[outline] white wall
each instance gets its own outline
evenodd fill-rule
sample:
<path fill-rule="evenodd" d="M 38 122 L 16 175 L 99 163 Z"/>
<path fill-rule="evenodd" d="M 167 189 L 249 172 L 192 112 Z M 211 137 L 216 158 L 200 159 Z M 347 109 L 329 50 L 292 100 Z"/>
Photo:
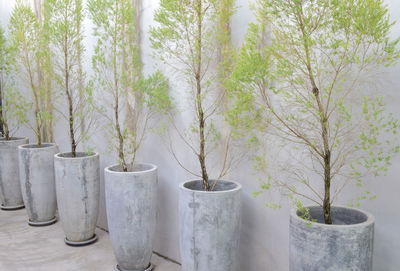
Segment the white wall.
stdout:
<path fill-rule="evenodd" d="M 252 192 L 258 189 L 258 181 L 251 175 L 251 168 L 249 164 L 243 164 L 229 175 L 230 179 L 240 181 L 243 185 L 243 220 L 240 251 L 240 270 L 245 271 L 284 271 L 288 270 L 288 238 L 289 206 L 286 200 L 282 200 L 283 208 L 278 211 L 273 211 L 263 206 L 268 200 L 266 194 L 256 199 L 252 198 Z M 176 260 L 180 260 L 178 240 L 178 213 L 177 209 L 178 195 L 178 184 L 191 177 L 179 167 L 168 152 L 161 139 L 156 135 L 150 133 L 138 155 L 140 161 L 150 162 L 159 166 L 159 211 L 155 251 Z M 400 167 L 400 156 L 393 160 L 393 164 L 388 177 L 370 180 L 366 180 L 378 198 L 374 201 L 365 203 L 362 207 L 375 215 L 376 219 L 374 270 L 379 271 L 398 271 L 400 264 Z M 151 57 L 147 31 L 149 26 L 153 24 L 152 16 L 158 5 L 158 0 L 144 0 L 143 11 L 143 51 L 146 74 L 162 66 Z M 391 111 L 400 119 L 400 100 L 399 83 L 400 65 L 396 65 L 386 74 L 382 90 L 387 94 L 385 98 Z M 247 23 L 254 19 L 246 0 L 238 0 L 239 11 L 233 18 L 233 41 L 239 45 L 246 31 Z M 102 156 L 101 162 L 102 167 L 115 161 L 106 152 L 104 136 L 99 129 L 92 139 L 91 145 L 95 145 Z M 62 151 L 66 151 L 68 147 L 68 135 L 64 124 L 58 122 L 56 130 L 56 139 Z M 0 0 L 0 20 L 3 27 L 7 20 L 14 1 Z M 388 2 L 393 20 L 400 20 L 400 0 L 389 0 Z M 101 216 L 99 220 L 99 226 L 106 227 L 103 181 L 102 181 Z M 190 152 L 182 146 L 178 151 L 191 165 L 196 166 Z M 172 80 L 175 96 L 182 91 L 182 84 L 176 80 Z M 352 193 L 357 191 L 351 189 L 343 194 L 341 204 L 346 204 Z M 19 131 L 19 135 L 28 135 L 34 141 L 33 133 L 25 128 Z M 400 37 L 400 23 L 394 27 L 393 36 Z M 89 37 L 86 40 L 89 55 L 93 44 L 93 39 Z M 87 25 L 86 33 L 90 33 L 90 26 Z M 85 66 L 90 66 L 90 60 Z"/>

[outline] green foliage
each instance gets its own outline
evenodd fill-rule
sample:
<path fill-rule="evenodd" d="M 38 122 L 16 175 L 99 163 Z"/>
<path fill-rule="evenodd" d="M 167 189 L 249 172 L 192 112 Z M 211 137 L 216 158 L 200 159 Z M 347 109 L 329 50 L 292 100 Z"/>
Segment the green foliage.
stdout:
<path fill-rule="evenodd" d="M 365 77 L 371 77 L 370 73 L 393 64 L 399 59 L 398 40 L 390 40 L 390 32 L 393 25 L 390 19 L 387 7 L 382 0 L 298 0 L 294 1 L 278 0 L 258 0 L 255 7 L 257 22 L 250 24 L 244 43 L 236 57 L 234 71 L 226 83 L 230 96 L 234 99 L 226 116 L 238 136 L 258 137 L 260 141 L 266 137 L 277 142 L 282 142 L 282 154 L 291 156 L 296 159 L 297 165 L 286 171 L 286 175 L 274 178 L 274 183 L 284 195 L 289 195 L 297 203 L 299 199 L 310 201 L 322 205 L 323 198 L 331 192 L 330 203 L 337 199 L 338 195 L 350 180 L 361 187 L 362 178 L 368 174 L 380 175 L 387 172 L 391 159 L 399 150 L 396 134 L 400 131 L 398 121 L 385 111 L 385 105 L 382 99 L 374 94 L 384 86 L 378 84 L 374 86 L 368 82 Z M 332 190 L 320 192 L 325 187 L 324 178 L 319 182 L 304 181 L 304 176 L 323 176 L 327 173 L 328 180 L 332 183 Z M 277 158 L 271 164 L 280 168 L 284 167 Z"/>
<path fill-rule="evenodd" d="M 221 144 L 221 127 L 217 115 L 224 110 L 225 91 L 221 91 L 221 79 L 230 73 L 232 61 L 231 56 L 233 49 L 230 43 L 230 18 L 234 10 L 234 0 L 225 0 L 221 1 L 213 0 L 161 0 L 159 9 L 155 12 L 154 19 L 159 26 L 151 28 L 150 35 L 151 46 L 155 50 L 156 56 L 173 69 L 185 82 L 186 94 L 190 99 L 190 105 L 189 109 L 194 117 L 193 120 L 183 132 L 175 129 L 186 146 L 191 149 L 199 163 L 200 173 L 187 168 L 175 154 L 171 143 L 171 151 L 178 162 L 185 170 L 198 177 L 202 177 L 204 189 L 208 190 L 212 189 L 208 180 L 208 172 L 210 167 L 207 163 L 206 154 L 216 150 Z M 224 163 L 220 174 L 216 179 L 220 178 L 226 171 L 226 163 Z M 219 67 L 215 69 L 210 68 L 216 61 Z"/>
<path fill-rule="evenodd" d="M 13 76 L 12 72 L 14 61 L 14 55 L 4 31 L 0 26 L 0 96 L 2 104 L 0 106 L 0 122 L 3 126 L 5 139 L 9 140 L 11 136 L 27 119 L 26 112 L 29 106 L 17 90 L 15 84 L 15 79 Z"/>
<path fill-rule="evenodd" d="M 154 113 L 166 113 L 172 105 L 168 94 L 169 86 L 167 79 L 159 71 L 144 79 L 141 72 L 141 64 L 136 34 L 135 8 L 131 0 L 90 0 L 88 4 L 89 13 L 94 25 L 94 36 L 98 38 L 92 62 L 95 73 L 94 84 L 104 98 L 107 108 L 100 110 L 108 121 L 106 125 L 113 136 L 112 150 L 119 153 L 121 168 L 127 170 L 133 166 L 137 151 L 148 128 L 149 123 Z M 122 114 L 128 112 L 125 126 L 122 121 Z"/>
<path fill-rule="evenodd" d="M 135 83 L 135 89 L 144 93 L 144 99 L 145 103 L 149 109 L 149 110 L 163 114 L 167 114 L 171 110 L 173 106 L 170 96 L 168 95 L 169 85 L 168 79 L 164 75 L 161 71 L 157 71 L 146 78 L 142 78 Z"/>
<path fill-rule="evenodd" d="M 84 19 L 84 12 L 82 0 L 47 0 L 45 3 L 45 10 L 46 26 L 49 32 L 50 49 L 54 64 L 54 78 L 59 95 L 65 98 L 64 102 L 67 106 L 66 110 L 59 110 L 61 113 L 67 111 L 69 114 L 63 115 L 69 126 L 69 131 L 73 156 L 75 156 L 76 148 L 81 141 L 87 139 L 89 131 L 94 122 L 90 104 L 93 98 L 90 86 L 85 80 L 85 74 L 82 68 L 82 61 L 85 50 L 82 42 L 84 37 L 82 23 Z"/>
<path fill-rule="evenodd" d="M 50 121 L 52 112 L 48 111 L 43 102 L 46 98 L 45 86 L 42 84 L 41 73 L 42 70 L 47 70 L 49 64 L 48 57 L 48 53 L 43 45 L 47 43 L 48 37 L 46 30 L 40 23 L 37 18 L 29 3 L 21 0 L 18 0 L 12 12 L 9 26 L 10 30 L 11 40 L 12 54 L 15 58 L 13 65 L 20 78 L 30 90 L 33 96 L 34 126 L 27 122 L 37 136 L 38 145 L 41 146 L 43 134 L 42 130 Z M 27 105 L 26 102 L 19 106 Z M 26 117 L 21 114 L 20 117 Z M 21 97 L 17 99 L 21 100 Z"/>

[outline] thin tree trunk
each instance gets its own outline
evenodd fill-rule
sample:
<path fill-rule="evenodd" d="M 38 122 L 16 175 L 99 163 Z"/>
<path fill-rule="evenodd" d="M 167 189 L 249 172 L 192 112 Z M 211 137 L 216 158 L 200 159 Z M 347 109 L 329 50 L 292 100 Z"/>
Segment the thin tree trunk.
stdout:
<path fill-rule="evenodd" d="M 2 99 L 2 78 L 0 78 L 0 133 L 3 137 L 4 133 L 4 129 L 3 126 L 4 128 L 3 122 L 4 122 L 3 118 L 3 114 Z"/>
<path fill-rule="evenodd" d="M 41 124 L 41 120 L 39 103 L 38 90 L 35 85 L 34 83 L 34 79 L 32 73 L 31 64 L 27 52 L 25 48 L 25 55 L 27 63 L 28 70 L 30 81 L 30 83 L 32 90 L 34 98 L 34 107 L 35 105 L 34 112 L 35 117 L 36 129 L 37 142 L 39 149 L 42 145 L 42 141 Z"/>
<path fill-rule="evenodd" d="M 68 34 L 65 34 L 64 39 L 64 60 L 65 88 L 65 93 L 67 97 L 68 101 L 69 111 L 69 128 L 70 132 L 71 150 L 72 157 L 76 157 L 76 144 L 74 130 L 74 121 L 73 102 L 69 88 L 69 74 L 68 53 Z"/>
<path fill-rule="evenodd" d="M 325 223 L 328 224 L 332 224 L 331 211 L 330 195 L 331 179 L 331 167 L 330 162 L 331 156 L 329 150 L 324 160 L 324 172 L 325 192 L 323 206 Z"/>
<path fill-rule="evenodd" d="M 0 78 L 0 131 L 1 135 L 5 137 L 6 140 L 10 140 L 9 130 L 8 127 L 7 123 L 3 114 L 3 78 Z"/>
<path fill-rule="evenodd" d="M 202 0 L 198 0 L 197 7 L 198 30 L 197 45 L 198 54 L 197 57 L 197 68 L 195 76 L 197 93 L 197 105 L 199 126 L 200 148 L 200 152 L 198 156 L 201 167 L 202 175 L 203 187 L 205 191 L 210 191 L 209 179 L 206 166 L 205 147 L 205 121 L 204 114 L 202 106 L 202 96 L 201 79 L 202 57 Z"/>
<path fill-rule="evenodd" d="M 125 159 L 124 144 L 124 138 L 121 129 L 119 117 L 119 88 L 118 81 L 117 58 L 117 35 L 118 37 L 117 30 L 117 18 L 115 18 L 115 22 L 113 42 L 113 72 L 114 80 L 115 102 L 114 112 L 115 116 L 115 126 L 119 142 L 119 148 L 118 148 L 120 163 L 123 171 L 127 173 L 128 169 L 127 164 Z M 119 12 L 118 4 L 116 1 L 116 13 Z"/>
<path fill-rule="evenodd" d="M 303 37 L 303 41 L 306 57 L 306 64 L 309 78 L 312 88 L 312 92 L 316 100 L 320 117 L 321 131 L 321 135 L 323 143 L 324 153 L 323 151 L 324 169 L 324 197 L 323 206 L 324 218 L 325 224 L 332 224 L 331 211 L 330 197 L 331 179 L 331 154 L 329 146 L 328 124 L 328 120 L 327 113 L 324 109 L 322 103 L 320 95 L 320 91 L 316 84 L 311 62 L 310 47 L 309 43 L 308 36 L 303 18 L 303 12 L 301 4 L 299 4 L 298 14 L 298 20 Z"/>
<path fill-rule="evenodd" d="M 46 65 L 49 65 L 44 69 L 43 76 L 43 84 L 45 92 L 44 101 L 43 100 L 45 110 L 49 113 L 49 119 L 43 125 L 43 130 L 44 138 L 45 142 L 54 142 L 54 131 L 53 122 L 54 124 L 53 111 L 54 107 L 53 105 L 52 84 L 51 75 L 52 77 L 51 59 L 50 55 L 46 55 Z M 38 19 L 42 27 L 44 22 L 43 16 L 43 0 L 35 0 L 39 2 L 37 8 L 39 10 L 38 14 Z M 45 50 L 50 50 L 48 43 L 42 45 L 45 46 Z"/>
<path fill-rule="evenodd" d="M 40 117 L 38 113 L 41 107 L 42 108 L 43 108 L 43 104 L 46 101 L 42 101 L 40 96 L 38 95 L 37 94 L 36 105 L 36 112 L 35 110 L 37 121 L 38 129 L 42 129 L 38 135 L 38 141 L 41 141 L 38 144 L 40 148 L 43 139 L 46 143 L 48 140 L 46 129 L 46 125 L 41 125 L 40 121 Z M 36 63 L 37 75 L 38 76 L 37 81 L 38 84 L 37 87 L 39 91 L 41 90 L 43 85 L 44 85 L 44 79 L 40 61 L 39 59 L 36 59 Z M 42 9 L 41 4 L 42 6 L 41 0 L 35 0 L 34 2 L 36 17 L 39 25 L 42 27 Z M 41 51 L 41 47 L 37 50 Z M 39 46 L 43 45 L 40 42 Z"/>

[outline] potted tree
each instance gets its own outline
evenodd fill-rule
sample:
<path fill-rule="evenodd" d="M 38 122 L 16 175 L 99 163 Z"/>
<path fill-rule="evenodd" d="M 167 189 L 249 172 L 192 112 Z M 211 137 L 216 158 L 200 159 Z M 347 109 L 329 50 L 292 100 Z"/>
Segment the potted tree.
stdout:
<path fill-rule="evenodd" d="M 168 83 L 161 73 L 157 72 L 145 79 L 141 74 L 140 45 L 136 31 L 135 7 L 132 0 L 89 0 L 88 9 L 94 24 L 94 35 L 97 39 L 97 43 L 92 61 L 95 73 L 94 84 L 99 91 L 100 111 L 107 121 L 105 129 L 111 137 L 110 142 L 111 149 L 118 154 L 118 163 L 105 168 L 105 186 L 108 227 L 113 250 L 117 260 L 116 270 L 153 270 L 150 262 L 156 222 L 157 200 L 157 169 L 156 165 L 137 162 L 136 155 L 146 133 L 153 124 L 152 120 L 156 113 L 164 113 L 170 108 L 171 104 L 168 94 Z"/>
<path fill-rule="evenodd" d="M 343 188 L 352 183 L 364 189 L 365 193 L 356 198 L 357 207 L 362 199 L 375 198 L 363 185 L 363 177 L 369 174 L 379 175 L 386 172 L 392 156 L 400 150 L 394 137 L 398 131 L 398 121 L 385 112 L 385 105 L 372 81 L 376 70 L 395 63 L 400 53 L 396 47 L 398 40 L 390 41 L 391 22 L 388 14 L 388 10 L 383 1 L 301 1 L 263 0 L 258 3 L 257 23 L 251 24 L 245 42 L 238 55 L 234 72 L 228 81 L 230 93 L 236 100 L 227 116 L 233 126 L 244 135 L 258 132 L 258 136 L 268 135 L 274 142 L 273 149 L 282 144 L 269 167 L 264 162 L 269 159 L 263 155 L 256 157 L 256 168 L 269 171 L 267 181 L 263 182 L 261 191 L 276 188 L 292 199 L 296 208 L 290 216 L 290 270 L 372 270 L 372 259 L 374 228 L 374 219 L 372 215 L 358 209 L 333 205 Z M 279 176 L 274 175 L 273 167 L 280 169 Z M 276 204 L 268 205 L 272 207 L 280 207 Z"/>
<path fill-rule="evenodd" d="M 83 36 L 82 29 L 82 24 L 84 17 L 84 12 L 81 0 L 72 1 L 68 0 L 50 0 L 45 2 L 45 15 L 47 19 L 50 33 L 50 47 L 54 54 L 54 76 L 61 95 L 65 98 L 66 110 L 59 111 L 67 120 L 71 151 L 55 154 L 55 171 L 57 202 L 61 222 L 66 236 L 65 243 L 69 245 L 76 246 L 91 244 L 97 240 L 95 233 L 99 208 L 100 175 L 99 168 L 99 155 L 91 151 L 81 152 L 77 150 L 78 144 L 87 138 L 88 132 L 95 120 L 91 117 L 89 105 L 91 101 L 91 89 L 85 86 L 85 75 L 82 68 L 82 55 L 84 51 L 82 43 Z"/>
<path fill-rule="evenodd" d="M 218 79 L 220 72 L 219 68 L 214 69 L 218 55 L 219 50 L 214 50 L 220 42 L 229 40 L 229 27 L 226 27 L 233 10 L 233 1 L 215 1 L 197 0 L 193 1 L 161 0 L 160 7 L 155 14 L 155 20 L 159 25 L 151 30 L 151 40 L 152 46 L 158 56 L 181 77 L 185 79 L 185 87 L 190 100 L 188 111 L 195 118 L 188 128 L 180 128 L 173 119 L 172 122 L 177 138 L 192 151 L 199 164 L 199 171 L 190 169 L 184 161 L 176 153 L 170 139 L 170 150 L 180 166 L 197 178 L 182 183 L 179 187 L 179 210 L 180 244 L 182 268 L 186 271 L 227 270 L 236 270 L 241 216 L 241 186 L 238 182 L 222 180 L 233 162 L 229 154 L 232 141 L 228 140 L 224 144 L 220 144 L 222 135 L 220 114 L 224 108 L 225 92 Z M 221 150 L 222 155 L 218 159 L 216 163 L 211 163 L 210 154 L 216 150 Z M 221 170 L 211 178 L 212 166 L 220 166 Z"/>
<path fill-rule="evenodd" d="M 24 207 L 21 191 L 18 167 L 18 155 L 17 146 L 28 143 L 28 138 L 13 137 L 12 135 L 18 127 L 24 123 L 26 119 L 25 112 L 28 105 L 16 89 L 12 72 L 14 61 L 12 48 L 8 41 L 2 28 L 0 27 L 0 114 L 0 122 L 2 129 L 0 141 L 0 201 L 1 203 L 0 208 L 4 210 L 12 210 L 19 209 Z"/>
<path fill-rule="evenodd" d="M 38 20 L 29 3 L 17 2 L 13 10 L 10 22 L 10 30 L 16 57 L 16 69 L 28 87 L 33 97 L 33 124 L 27 123 L 34 132 L 38 142 L 34 144 L 26 144 L 18 147 L 19 159 L 19 168 L 22 194 L 29 218 L 28 224 L 34 226 L 43 226 L 51 224 L 56 221 L 56 200 L 54 174 L 54 160 L 53 156 L 58 152 L 58 146 L 54 143 L 44 143 L 43 140 L 45 132 L 44 128 L 48 122 L 52 113 L 47 111 L 43 104 L 46 98 L 47 91 L 45 82 L 49 77 L 48 69 L 47 65 L 49 65 L 48 56 L 43 49 L 48 40 L 43 26 Z"/>

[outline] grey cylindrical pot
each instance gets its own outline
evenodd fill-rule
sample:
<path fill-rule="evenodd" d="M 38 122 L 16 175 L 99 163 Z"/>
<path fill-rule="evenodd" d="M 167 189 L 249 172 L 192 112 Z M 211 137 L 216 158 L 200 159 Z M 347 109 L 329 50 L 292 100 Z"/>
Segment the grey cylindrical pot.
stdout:
<path fill-rule="evenodd" d="M 90 244 L 96 241 L 95 229 L 98 218 L 99 208 L 100 179 L 99 162 L 99 156 L 97 153 L 89 155 L 85 153 L 77 153 L 77 157 L 72 158 L 71 153 L 58 153 L 54 157 L 57 203 L 60 218 L 65 235 L 65 242 L 69 245 L 77 245 L 77 246 Z"/>
<path fill-rule="evenodd" d="M 131 271 L 138 271 L 151 270 L 150 260 L 152 255 L 152 248 L 156 224 L 157 202 L 157 166 L 149 164 L 135 164 L 132 171 L 128 172 L 121 172 L 118 165 L 112 166 L 105 169 L 105 190 L 108 227 L 113 250 L 117 260 L 117 265 L 116 270 Z"/>
<path fill-rule="evenodd" d="M 241 218 L 241 194 L 242 188 L 240 184 L 232 181 L 219 181 L 214 191 L 210 192 L 203 191 L 202 181 L 198 180 L 191 180 L 181 184 L 179 188 L 179 212 L 180 246 L 182 267 L 183 271 L 236 271 L 238 267 L 237 264 Z"/>
<path fill-rule="evenodd" d="M 5 140 L 3 137 L 0 141 L 0 193 L 1 209 L 6 210 L 13 210 L 25 207 L 24 206 L 21 190 L 19 174 L 18 151 L 18 146 L 21 145 L 26 144 L 29 142 L 28 138 L 13 138 L 10 140 Z"/>
<path fill-rule="evenodd" d="M 333 225 L 327 225 L 323 223 L 323 211 L 321 207 L 314 206 L 308 207 L 312 218 L 318 221 L 310 223 L 299 217 L 299 212 L 295 210 L 292 211 L 290 219 L 290 271 L 336 271 L 343 270 L 366 271 L 372 271 L 373 246 L 374 232 L 374 217 L 370 214 L 361 210 L 357 209 L 342 207 L 332 207 L 332 215 Z"/>
<path fill-rule="evenodd" d="M 28 223 L 33 226 L 43 226 L 51 224 L 56 221 L 55 215 L 57 207 L 55 186 L 54 169 L 54 156 L 58 151 L 58 146 L 54 143 L 43 143 L 41 147 L 36 144 L 32 144 L 22 145 L 18 147 L 19 157 L 19 166 L 21 189 L 25 205 L 29 218 Z"/>

